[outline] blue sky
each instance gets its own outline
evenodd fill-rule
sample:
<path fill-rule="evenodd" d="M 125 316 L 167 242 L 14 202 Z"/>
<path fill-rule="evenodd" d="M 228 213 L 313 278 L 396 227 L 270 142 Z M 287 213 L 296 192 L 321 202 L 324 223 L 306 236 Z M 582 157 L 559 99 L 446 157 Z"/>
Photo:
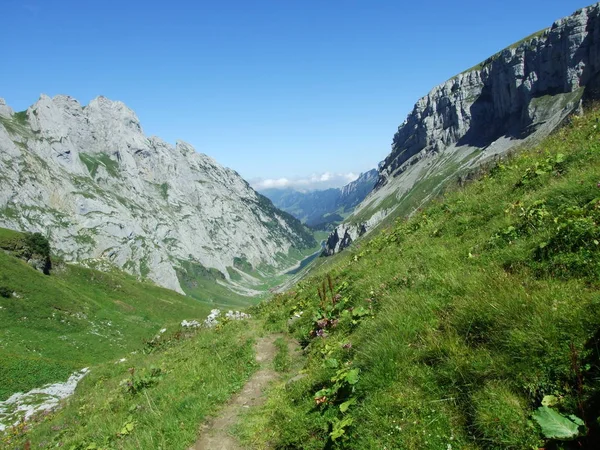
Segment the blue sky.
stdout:
<path fill-rule="evenodd" d="M 269 0 L 158 0 L 1 0 L 0 37 L 3 43 L 0 94 L 15 110 L 24 110 L 42 94 L 69 94 L 84 104 L 99 95 L 123 101 L 137 113 L 145 131 L 173 143 L 181 138 L 248 179 L 348 179 L 342 176 L 371 169 L 389 153 L 392 136 L 418 99 L 435 86 L 508 45 L 589 3 L 565 0 L 441 1 Z"/>

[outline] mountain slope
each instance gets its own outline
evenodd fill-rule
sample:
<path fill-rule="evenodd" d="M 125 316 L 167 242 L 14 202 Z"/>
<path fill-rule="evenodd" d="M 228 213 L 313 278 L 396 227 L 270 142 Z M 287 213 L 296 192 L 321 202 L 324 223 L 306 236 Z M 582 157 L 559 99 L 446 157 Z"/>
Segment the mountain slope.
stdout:
<path fill-rule="evenodd" d="M 63 96 L 52 98 L 43 96 L 25 112 L 15 113 L 0 100 L 0 225 L 17 230 L 39 231 L 49 236 L 55 249 L 68 261 L 104 259 L 134 274 L 149 278 L 161 285 L 183 293 L 181 281 L 195 271 L 213 272 L 215 281 L 244 293 L 252 293 L 252 287 L 263 282 L 250 275 L 238 273 L 237 260 L 252 268 L 272 266 L 282 268 L 290 250 L 315 246 L 313 236 L 293 217 L 274 208 L 271 202 L 254 192 L 236 172 L 221 166 L 208 156 L 196 153 L 190 145 L 179 141 L 174 148 L 157 137 L 146 137 L 135 114 L 122 103 L 99 97 L 83 108 L 74 98 Z"/>
<path fill-rule="evenodd" d="M 572 121 L 537 147 L 505 160 L 465 187 L 455 189 L 407 221 L 400 220 L 385 232 L 376 232 L 358 248 L 320 261 L 319 269 L 288 292 L 254 307 L 252 321 L 227 323 L 147 356 L 131 355 L 135 375 L 115 363 L 91 372 L 65 408 L 22 432 L 9 435 L 14 447 L 65 444 L 66 448 L 111 447 L 131 449 L 161 447 L 175 450 L 189 448 L 205 415 L 240 387 L 252 368 L 249 336 L 289 332 L 305 347 L 300 357 L 287 352 L 285 341 L 276 357 L 287 382 L 273 384 L 264 407 L 252 409 L 239 404 L 243 419 L 234 429 L 244 448 L 335 449 L 562 449 L 597 449 L 600 441 L 600 352 L 600 227 L 600 127 L 600 109 Z M 567 440 L 550 439 L 538 421 L 540 409 L 558 424 Z M 138 391 L 129 394 L 119 383 L 123 379 L 141 382 Z M 153 365 L 162 375 L 153 384 L 143 385 Z"/>
<path fill-rule="evenodd" d="M 406 215 L 411 213 L 427 200 L 438 193 L 448 181 L 453 180 L 485 162 L 499 157 L 516 148 L 539 140 L 554 130 L 566 116 L 579 108 L 581 97 L 597 95 L 600 69 L 600 6 L 596 4 L 555 22 L 551 27 L 499 52 L 477 66 L 436 87 L 426 96 L 419 100 L 394 136 L 391 152 L 382 164 L 374 191 L 357 208 L 345 224 L 332 233 L 331 242 L 327 250 L 330 254 L 340 250 L 340 243 L 349 243 L 381 221 L 387 214 Z"/>
<path fill-rule="evenodd" d="M 302 375 L 270 390 L 267 406 L 249 413 L 239 431 L 246 448 L 383 449 L 596 449 L 600 444 L 600 244 L 600 127 L 600 108 L 572 121 L 536 147 L 500 162 L 465 187 L 455 188 L 407 220 L 400 219 L 386 230 L 373 232 L 358 247 L 321 261 L 320 269 L 286 293 L 256 307 L 256 313 L 273 329 L 287 329 L 305 347 Z"/>
<path fill-rule="evenodd" d="M 367 195 L 373 188 L 378 176 L 377 170 L 373 169 L 362 174 L 354 181 L 341 188 L 303 192 L 289 188 L 285 189 L 270 188 L 260 192 L 266 196 L 279 208 L 289 213 L 311 227 L 322 228 L 338 223 L 354 209 Z"/>
<path fill-rule="evenodd" d="M 100 271 L 54 261 L 50 276 L 43 274 L 16 256 L 15 248 L 20 248 L 25 238 L 20 233 L 0 228 L 0 361 L 0 402 L 16 391 L 24 392 L 51 382 L 67 379 L 70 374 L 93 364 L 123 357 L 133 350 L 138 350 L 144 339 L 151 339 L 161 328 L 167 328 L 169 336 L 177 329 L 181 320 L 202 320 L 211 309 L 206 304 L 149 283 L 140 283 L 132 276 L 113 268 Z"/>

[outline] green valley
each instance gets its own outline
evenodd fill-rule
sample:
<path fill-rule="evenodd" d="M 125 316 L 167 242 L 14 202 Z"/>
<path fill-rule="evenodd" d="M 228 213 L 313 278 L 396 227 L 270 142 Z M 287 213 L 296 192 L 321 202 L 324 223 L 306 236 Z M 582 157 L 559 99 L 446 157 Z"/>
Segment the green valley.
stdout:
<path fill-rule="evenodd" d="M 598 412 L 600 357 L 598 350 L 600 242 L 599 219 L 600 111 L 594 110 L 582 118 L 573 116 L 570 123 L 538 146 L 493 164 L 468 186 L 449 190 L 408 221 L 401 219 L 342 254 L 318 263 L 309 277 L 288 291 L 250 309 L 255 318 L 244 322 L 227 322 L 179 341 L 173 340 L 150 355 L 137 354 L 124 366 L 109 363 L 91 372 L 65 408 L 47 417 L 13 442 L 62 443 L 78 448 L 186 448 L 193 442 L 198 422 L 237 389 L 256 367 L 252 359 L 252 338 L 275 332 L 289 334 L 300 342 L 305 355 L 292 360 L 286 352 L 278 356 L 277 366 L 288 382 L 273 384 L 264 406 L 246 412 L 234 430 L 246 448 L 353 448 L 570 448 L 591 447 L 598 437 Z M 567 433 L 553 440 L 544 415 L 562 420 Z M 110 277 L 96 272 L 71 269 L 70 277 Z M 135 387 L 129 394 L 121 382 L 130 378 Z M 218 377 L 227 370 L 234 374 L 226 383 Z M 10 261 L 29 270 L 19 260 Z"/>
<path fill-rule="evenodd" d="M 158 12 L 135 0 L 119 4 L 119 19 L 135 39 L 129 39 L 113 21 L 83 2 L 76 8 L 9 5 L 4 31 L 28 30 L 4 50 L 9 58 L 57 45 L 70 64 L 36 65 L 19 60 L 19 76 L 4 70 L 18 112 L 31 89 L 58 92 L 69 84 L 88 104 L 66 95 L 45 95 L 19 113 L 0 97 L 0 449 L 12 450 L 50 449 L 85 450 L 572 450 L 600 448 L 600 3 L 580 9 L 521 41 L 514 33 L 535 23 L 528 15 L 556 14 L 565 5 L 511 3 L 483 8 L 501 27 L 471 6 L 386 2 L 385 8 L 324 2 L 307 7 L 273 2 L 174 6 L 166 5 Z M 421 97 L 393 133 L 390 152 L 384 158 L 377 136 L 411 94 L 445 73 L 456 74 Z M 154 132 L 162 130 L 173 144 L 144 130 L 136 113 L 123 103 L 96 93 L 124 91 Z M 173 135 L 186 126 L 192 140 L 237 168 L 228 168 Z M 72 24 L 86 24 L 75 47 L 63 39 Z M 90 54 L 97 77 L 82 76 L 76 66 L 86 66 Z M 515 43 L 498 52 L 491 34 Z M 464 73 L 451 64 L 483 62 Z M 97 38 L 110 25 L 111 39 Z M 471 53 L 463 43 L 482 45 Z"/>

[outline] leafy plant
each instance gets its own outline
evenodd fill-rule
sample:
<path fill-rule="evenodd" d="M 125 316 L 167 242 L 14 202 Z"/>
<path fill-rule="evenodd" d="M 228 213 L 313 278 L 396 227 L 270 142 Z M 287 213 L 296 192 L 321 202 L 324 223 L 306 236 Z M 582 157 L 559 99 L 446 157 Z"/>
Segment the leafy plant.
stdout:
<path fill-rule="evenodd" d="M 327 405 L 340 403 L 347 400 L 354 392 L 354 386 L 358 383 L 360 370 L 359 368 L 351 369 L 349 364 L 348 366 L 337 370 L 336 374 L 332 377 L 330 381 L 332 385 L 326 388 L 320 390 L 314 394 L 315 402 L 319 405 L 323 404 Z"/>
<path fill-rule="evenodd" d="M 25 236 L 25 242 L 31 253 L 40 255 L 46 257 L 50 256 L 51 249 L 50 244 L 47 238 L 39 232 L 33 233 L 27 233 Z"/>
<path fill-rule="evenodd" d="M 341 419 L 334 419 L 333 424 L 332 422 L 333 427 L 330 436 L 333 442 L 345 435 L 346 431 L 346 428 L 352 425 L 355 420 L 351 417 L 348 416 Z"/>
<path fill-rule="evenodd" d="M 132 415 L 128 416 L 127 421 L 122 425 L 120 432 L 116 435 L 119 437 L 124 437 L 132 433 L 135 427 L 136 423 L 137 422 L 133 419 Z"/>
<path fill-rule="evenodd" d="M 585 424 L 581 419 L 574 415 L 570 415 L 566 416 L 547 406 L 543 405 L 536 410 L 532 415 L 534 419 L 539 425 L 545 438 L 566 441 L 572 440 L 585 433 Z"/>
<path fill-rule="evenodd" d="M 163 373 L 161 369 L 154 367 L 150 369 L 150 373 L 146 375 L 142 376 L 136 376 L 136 372 L 135 367 L 129 368 L 130 378 L 123 381 L 122 384 L 126 393 L 131 395 L 135 395 L 143 390 L 148 388 L 158 383 L 158 382 L 162 377 Z"/>
<path fill-rule="evenodd" d="M 537 181 L 540 176 L 551 173 L 558 175 L 562 174 L 564 171 L 566 166 L 567 158 L 564 154 L 560 153 L 554 156 L 549 156 L 544 160 L 536 162 L 532 167 L 527 168 L 521 178 L 515 185 L 515 187 L 524 187 L 529 186 L 536 181 Z"/>
<path fill-rule="evenodd" d="M 349 408 L 357 403 L 357 399 L 355 395 L 355 386 L 359 380 L 360 368 L 352 368 L 352 364 L 348 362 L 345 367 L 337 370 L 334 376 L 330 379 L 331 385 L 318 391 L 314 395 L 315 404 L 326 409 L 337 405 L 339 411 L 342 415 L 341 418 L 335 417 L 331 420 L 331 427 L 330 438 L 334 441 L 345 435 L 347 427 L 353 424 L 353 419 L 348 414 Z M 325 365 L 334 368 L 338 366 L 338 361 L 334 359 L 330 359 L 325 361 Z"/>

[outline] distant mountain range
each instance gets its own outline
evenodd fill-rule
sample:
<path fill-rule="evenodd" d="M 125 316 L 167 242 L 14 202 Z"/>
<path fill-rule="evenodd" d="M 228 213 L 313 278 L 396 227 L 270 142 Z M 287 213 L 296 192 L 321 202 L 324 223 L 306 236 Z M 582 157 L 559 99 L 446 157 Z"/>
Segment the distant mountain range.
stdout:
<path fill-rule="evenodd" d="M 289 213 L 309 226 L 314 229 L 328 229 L 338 224 L 353 211 L 354 207 L 360 203 L 372 190 L 378 178 L 378 172 L 375 168 L 362 174 L 354 181 L 341 188 L 333 188 L 322 190 L 303 192 L 290 188 L 281 189 L 273 188 L 262 190 L 261 193 L 270 199 L 276 207 Z"/>

